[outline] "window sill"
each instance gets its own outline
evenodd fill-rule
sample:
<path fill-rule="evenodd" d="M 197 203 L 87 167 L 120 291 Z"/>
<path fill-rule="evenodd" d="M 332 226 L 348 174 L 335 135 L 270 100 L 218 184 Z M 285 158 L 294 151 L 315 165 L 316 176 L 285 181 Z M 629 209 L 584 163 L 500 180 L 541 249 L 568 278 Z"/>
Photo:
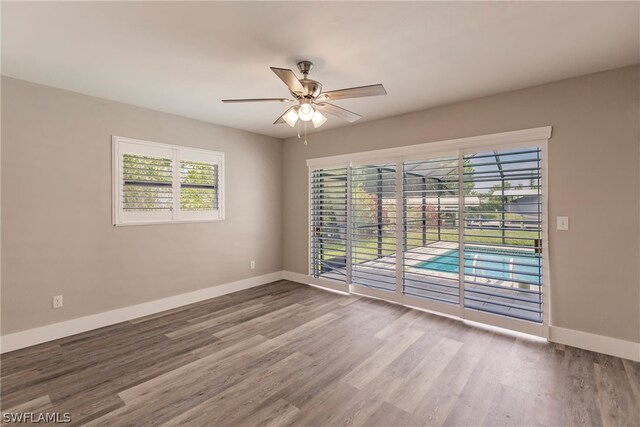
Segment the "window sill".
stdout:
<path fill-rule="evenodd" d="M 131 222 L 113 223 L 112 225 L 116 227 L 127 226 L 162 225 L 176 224 L 193 223 L 198 223 L 217 222 L 224 221 L 224 218 L 211 219 L 207 218 L 208 219 L 186 219 L 182 220 L 160 221 L 143 221 L 137 222 L 133 221 Z"/>

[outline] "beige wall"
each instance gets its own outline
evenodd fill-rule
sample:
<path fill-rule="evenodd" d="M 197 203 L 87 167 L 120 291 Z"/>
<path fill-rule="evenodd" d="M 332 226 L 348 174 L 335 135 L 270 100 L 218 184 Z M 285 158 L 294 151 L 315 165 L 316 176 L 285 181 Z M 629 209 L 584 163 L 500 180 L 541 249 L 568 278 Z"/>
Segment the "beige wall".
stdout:
<path fill-rule="evenodd" d="M 13 332 L 157 299 L 283 269 L 307 274 L 307 158 L 415 144 L 446 139 L 552 125 L 554 132 L 549 144 L 550 222 L 554 224 L 556 215 L 570 215 L 572 229 L 566 233 L 550 229 L 550 254 L 552 281 L 552 323 L 557 326 L 640 342 L 640 67 L 634 66 L 310 135 L 308 148 L 293 138 L 282 143 L 276 139 L 3 77 L 2 82 L 2 299 L 2 335 Z M 226 221 L 215 223 L 112 227 L 111 222 L 111 139 L 112 134 L 130 137 L 217 150 L 226 152 Z M 66 306 L 57 310 L 51 309 L 51 296 L 63 293 Z M 256 270 L 248 270 L 251 259 L 256 260 Z"/>
<path fill-rule="evenodd" d="M 640 342 L 640 174 L 639 109 L 640 67 L 633 66 L 469 101 L 348 127 L 312 134 L 307 147 L 294 138 L 285 141 L 283 154 L 284 176 L 284 270 L 307 274 L 308 269 L 307 252 L 307 168 L 304 160 L 311 158 L 551 125 L 554 131 L 549 143 L 549 219 L 553 226 L 557 215 L 570 215 L 570 231 L 550 230 L 550 249 L 552 325 L 633 341 Z M 380 97 L 370 102 L 385 102 Z"/>
<path fill-rule="evenodd" d="M 281 227 L 282 215 L 282 142 L 276 139 L 3 77 L 2 82 L 2 213 L 2 335 L 13 332 L 187 292 L 282 269 Z M 208 223 L 114 227 L 111 223 L 111 135 L 122 136 L 223 151 L 226 155 L 226 221 Z M 63 293 L 64 308 L 51 309 L 51 297 Z M 250 260 L 256 260 L 256 270 L 249 270 Z"/>

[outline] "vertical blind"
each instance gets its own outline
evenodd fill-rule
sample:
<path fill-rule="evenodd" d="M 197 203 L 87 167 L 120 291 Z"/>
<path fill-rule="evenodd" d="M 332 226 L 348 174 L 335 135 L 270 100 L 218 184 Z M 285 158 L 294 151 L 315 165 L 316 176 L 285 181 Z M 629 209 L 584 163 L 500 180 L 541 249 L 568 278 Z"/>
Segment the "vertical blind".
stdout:
<path fill-rule="evenodd" d="M 338 168 L 314 170 L 311 175 L 310 191 L 311 261 L 311 273 L 313 277 L 333 280 L 343 283 L 347 283 L 347 214 L 348 184 L 347 167 Z"/>
<path fill-rule="evenodd" d="M 542 322 L 542 238 L 541 153 L 538 147 L 526 149 L 472 153 L 464 155 L 464 161 L 474 167 L 464 168 L 464 183 L 471 193 L 464 198 L 478 197 L 485 202 L 481 205 L 465 204 L 464 255 L 465 307 L 537 322 Z"/>
<path fill-rule="evenodd" d="M 395 273 L 396 255 L 396 167 L 394 163 L 352 167 L 351 172 L 351 283 L 357 284 L 376 289 L 391 291 L 395 291 L 396 283 Z"/>
<path fill-rule="evenodd" d="M 404 245 L 403 262 L 403 294 L 414 297 L 455 304 L 459 304 L 459 233 L 458 229 L 459 201 L 458 156 L 417 161 L 405 162 L 403 166 Z"/>

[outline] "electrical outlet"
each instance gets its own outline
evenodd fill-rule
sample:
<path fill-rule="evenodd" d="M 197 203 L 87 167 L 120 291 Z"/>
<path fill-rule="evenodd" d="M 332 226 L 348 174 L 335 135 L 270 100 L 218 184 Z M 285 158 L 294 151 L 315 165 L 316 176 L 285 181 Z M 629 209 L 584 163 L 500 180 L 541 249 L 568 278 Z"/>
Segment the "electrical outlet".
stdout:
<path fill-rule="evenodd" d="M 53 308 L 59 308 L 63 307 L 63 296 L 61 295 L 56 295 L 58 296 L 53 296 Z"/>
<path fill-rule="evenodd" d="M 560 230 L 565 230 L 563 231 L 569 230 L 569 217 L 567 216 L 558 216 L 557 219 L 557 229 Z"/>
<path fill-rule="evenodd" d="M 252 260 L 250 263 L 250 267 L 251 269 L 255 269 L 255 261 Z"/>

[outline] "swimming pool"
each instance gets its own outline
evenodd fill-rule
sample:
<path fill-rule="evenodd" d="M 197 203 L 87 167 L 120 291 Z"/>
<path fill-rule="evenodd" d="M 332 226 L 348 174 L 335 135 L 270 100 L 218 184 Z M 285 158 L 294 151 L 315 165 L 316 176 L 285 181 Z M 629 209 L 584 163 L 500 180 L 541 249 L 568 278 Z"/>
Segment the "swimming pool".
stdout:
<path fill-rule="evenodd" d="M 480 276 L 487 278 L 499 280 L 510 280 L 537 285 L 541 284 L 541 260 L 536 254 L 495 252 L 472 249 L 466 249 L 464 255 L 465 275 Z M 416 268 L 448 273 L 459 273 L 459 256 L 457 250 L 452 250 L 441 255 L 415 265 Z"/>

